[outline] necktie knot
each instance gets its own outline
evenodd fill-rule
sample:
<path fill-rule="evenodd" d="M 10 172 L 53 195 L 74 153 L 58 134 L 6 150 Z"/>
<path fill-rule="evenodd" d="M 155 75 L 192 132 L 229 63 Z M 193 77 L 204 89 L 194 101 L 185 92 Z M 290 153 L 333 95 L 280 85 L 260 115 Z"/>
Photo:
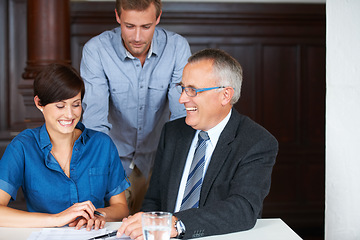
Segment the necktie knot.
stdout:
<path fill-rule="evenodd" d="M 198 137 L 199 135 L 199 142 L 200 140 L 205 141 L 209 139 L 208 133 L 204 131 L 200 131 Z"/>

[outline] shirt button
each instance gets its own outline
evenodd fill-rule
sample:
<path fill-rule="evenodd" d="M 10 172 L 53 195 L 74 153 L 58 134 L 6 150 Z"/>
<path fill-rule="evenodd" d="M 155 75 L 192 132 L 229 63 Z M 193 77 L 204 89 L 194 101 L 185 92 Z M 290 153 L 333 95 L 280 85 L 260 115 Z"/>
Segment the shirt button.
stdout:
<path fill-rule="evenodd" d="M 142 106 L 138 109 L 143 110 L 143 107 Z"/>

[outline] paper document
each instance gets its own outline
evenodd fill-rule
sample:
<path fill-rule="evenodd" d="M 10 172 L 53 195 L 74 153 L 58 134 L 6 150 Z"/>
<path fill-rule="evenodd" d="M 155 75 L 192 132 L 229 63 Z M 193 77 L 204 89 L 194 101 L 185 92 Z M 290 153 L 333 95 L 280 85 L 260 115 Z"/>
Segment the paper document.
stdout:
<path fill-rule="evenodd" d="M 77 230 L 76 231 L 74 227 L 64 227 L 60 228 L 44 228 L 40 231 L 36 232 L 33 232 L 27 240 L 84 240 L 111 232 L 106 229 L 94 230 L 88 231 L 84 228 Z M 120 238 L 116 238 L 116 236 L 112 237 L 105 238 L 107 239 L 105 240 L 123 239 L 130 239 L 130 238 L 126 236 Z"/>

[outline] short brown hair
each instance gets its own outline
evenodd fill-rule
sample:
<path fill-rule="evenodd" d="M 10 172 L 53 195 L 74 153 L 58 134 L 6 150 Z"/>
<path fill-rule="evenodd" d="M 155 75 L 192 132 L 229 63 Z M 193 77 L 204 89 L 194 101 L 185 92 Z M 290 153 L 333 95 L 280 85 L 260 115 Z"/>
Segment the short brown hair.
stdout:
<path fill-rule="evenodd" d="M 132 10 L 143 11 L 147 9 L 150 5 L 152 3 L 154 4 L 156 11 L 156 20 L 160 15 L 162 7 L 162 3 L 161 0 L 116 0 L 116 9 L 119 16 L 120 17 L 122 8 L 124 10 Z"/>
<path fill-rule="evenodd" d="M 84 82 L 76 70 L 71 66 L 54 63 L 47 66 L 38 74 L 34 80 L 33 87 L 34 92 L 34 96 L 38 96 L 40 105 L 44 106 L 50 103 L 59 102 L 59 101 L 69 99 L 74 97 L 81 92 L 81 99 L 82 101 L 85 91 Z"/>

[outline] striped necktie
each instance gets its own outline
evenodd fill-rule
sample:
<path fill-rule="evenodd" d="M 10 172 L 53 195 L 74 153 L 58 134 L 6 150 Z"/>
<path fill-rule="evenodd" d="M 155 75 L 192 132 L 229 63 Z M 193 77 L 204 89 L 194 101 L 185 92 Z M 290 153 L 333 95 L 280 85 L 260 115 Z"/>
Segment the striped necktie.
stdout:
<path fill-rule="evenodd" d="M 191 208 L 197 208 L 199 205 L 199 201 L 201 188 L 203 179 L 202 180 L 205 162 L 206 142 L 209 138 L 208 134 L 202 130 L 198 136 L 198 144 L 194 154 L 194 157 L 191 166 L 186 185 L 184 193 L 184 197 L 181 205 L 180 210 L 183 210 Z"/>

